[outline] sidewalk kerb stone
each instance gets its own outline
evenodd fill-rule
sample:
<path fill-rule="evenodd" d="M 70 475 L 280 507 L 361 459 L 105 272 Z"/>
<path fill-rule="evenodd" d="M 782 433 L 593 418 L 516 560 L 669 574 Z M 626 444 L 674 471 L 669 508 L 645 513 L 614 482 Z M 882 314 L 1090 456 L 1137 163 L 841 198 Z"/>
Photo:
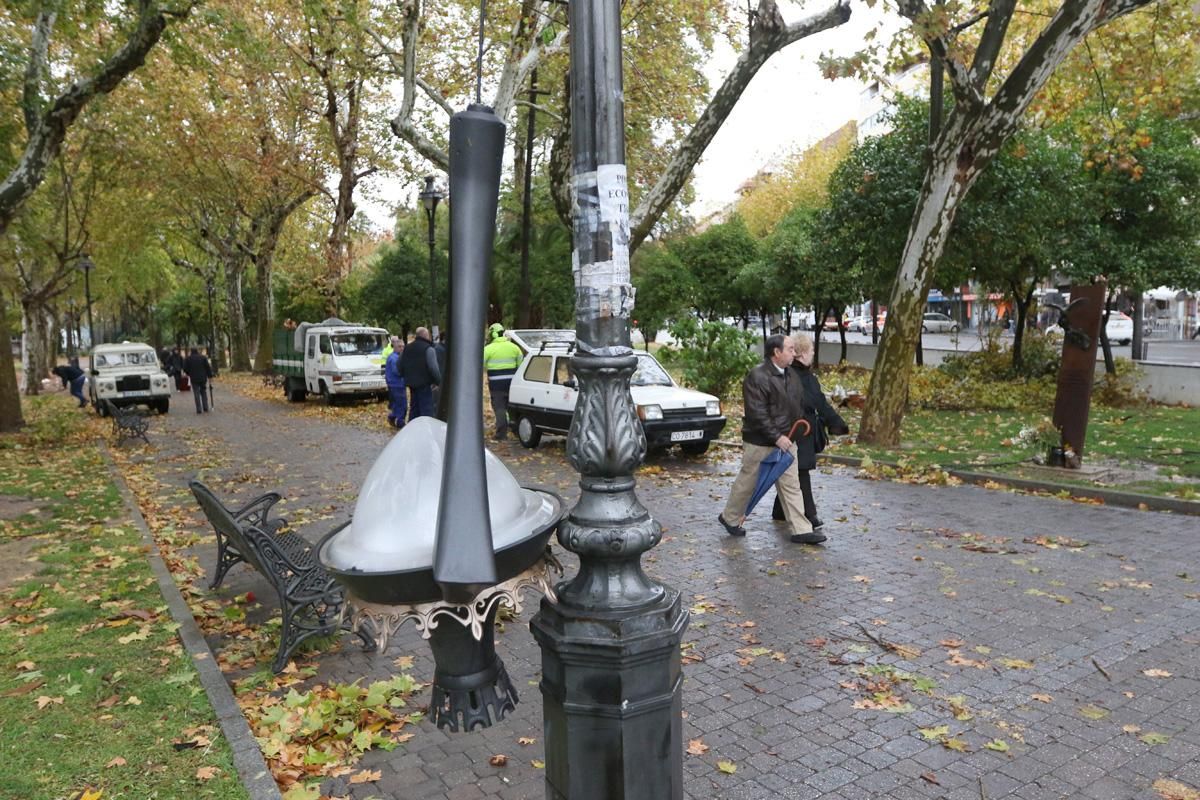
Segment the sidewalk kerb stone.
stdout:
<path fill-rule="evenodd" d="M 231 748 L 234 764 L 251 800 L 283 800 L 281 795 L 240 708 L 204 637 L 158 551 L 158 547 L 133 495 L 106 446 L 102 442 L 101 450 L 133 524 L 138 528 L 146 546 L 149 564 L 172 616 L 179 625 L 178 635 L 197 671 L 223 733 Z"/>

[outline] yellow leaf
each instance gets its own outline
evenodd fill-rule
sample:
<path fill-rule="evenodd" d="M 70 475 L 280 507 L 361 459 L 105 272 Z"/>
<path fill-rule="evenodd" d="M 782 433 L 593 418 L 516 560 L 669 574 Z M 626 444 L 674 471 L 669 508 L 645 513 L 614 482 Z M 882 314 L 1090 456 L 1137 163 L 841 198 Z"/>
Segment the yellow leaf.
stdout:
<path fill-rule="evenodd" d="M 1170 779 L 1163 778 L 1155 781 L 1152 787 L 1160 796 L 1164 800 L 1200 800 L 1200 792 L 1180 782 Z"/>
<path fill-rule="evenodd" d="M 536 769 L 544 769 L 545 765 L 543 761 L 536 759 L 531 760 L 531 765 Z"/>
<path fill-rule="evenodd" d="M 943 746 L 951 750 L 959 752 L 970 752 L 970 749 L 966 742 L 962 740 L 954 738 L 950 738 L 943 741 Z"/>
<path fill-rule="evenodd" d="M 1079 709 L 1079 713 L 1086 718 L 1094 720 L 1098 720 L 1108 716 L 1110 712 L 1108 710 L 1092 705 L 1086 705 Z"/>
<path fill-rule="evenodd" d="M 531 745 L 535 743 L 536 739 L 529 737 L 518 737 L 518 744 L 524 746 Z"/>
<path fill-rule="evenodd" d="M 1000 659 L 1000 663 L 1011 669 L 1034 669 L 1034 664 L 1028 661 L 1020 659 Z"/>
<path fill-rule="evenodd" d="M 378 781 L 382 776 L 381 770 L 363 770 L 349 777 L 349 784 L 358 784 Z"/>
<path fill-rule="evenodd" d="M 101 789 L 94 790 L 89 788 L 83 790 L 82 794 L 79 796 L 78 800 L 101 800 L 104 791 Z"/>
<path fill-rule="evenodd" d="M 140 706 L 142 702 L 138 697 L 131 695 L 125 702 L 126 705 Z"/>
<path fill-rule="evenodd" d="M 727 774 L 734 774 L 737 770 L 737 765 L 733 762 L 726 760 L 721 760 L 716 763 L 720 772 Z"/>

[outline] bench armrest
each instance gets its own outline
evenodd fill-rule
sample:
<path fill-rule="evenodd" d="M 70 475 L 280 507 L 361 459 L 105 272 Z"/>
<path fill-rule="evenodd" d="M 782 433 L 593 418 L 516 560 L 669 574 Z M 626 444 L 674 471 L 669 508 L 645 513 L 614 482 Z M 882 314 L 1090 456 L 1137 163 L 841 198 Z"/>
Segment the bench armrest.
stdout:
<path fill-rule="evenodd" d="M 239 509 L 229 511 L 237 522 L 246 522 L 260 527 L 266 522 L 271 507 L 281 499 L 281 495 L 276 492 L 268 492 L 250 501 Z"/>

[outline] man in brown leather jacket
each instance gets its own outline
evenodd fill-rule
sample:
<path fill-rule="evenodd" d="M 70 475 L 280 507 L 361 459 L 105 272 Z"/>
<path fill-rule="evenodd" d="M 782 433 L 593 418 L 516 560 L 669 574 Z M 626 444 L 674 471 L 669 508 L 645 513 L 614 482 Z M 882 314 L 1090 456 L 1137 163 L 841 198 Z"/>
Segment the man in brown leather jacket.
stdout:
<path fill-rule="evenodd" d="M 744 450 L 741 469 L 735 480 L 724 510 L 717 519 L 731 536 L 745 536 L 744 522 L 747 506 L 755 486 L 761 462 L 776 448 L 788 451 L 795 459 L 797 447 L 788 436 L 793 424 L 803 416 L 803 397 L 799 377 L 789 368 L 796 354 L 794 344 L 790 338 L 774 334 L 766 340 L 764 349 L 766 359 L 748 373 L 743 383 L 744 417 L 742 435 Z M 804 514 L 802 493 L 796 471 L 789 468 L 778 478 L 775 486 L 792 532 L 790 538 L 794 543 L 817 544 L 826 540 L 825 535 L 813 531 L 812 526 Z"/>

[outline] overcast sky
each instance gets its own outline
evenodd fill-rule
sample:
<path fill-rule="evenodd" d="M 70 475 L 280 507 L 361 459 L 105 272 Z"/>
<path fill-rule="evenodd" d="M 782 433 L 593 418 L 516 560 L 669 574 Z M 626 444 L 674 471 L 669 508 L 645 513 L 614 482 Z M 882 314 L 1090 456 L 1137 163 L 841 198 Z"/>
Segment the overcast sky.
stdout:
<path fill-rule="evenodd" d="M 689 210 L 697 220 L 734 200 L 738 187 L 776 157 L 809 146 L 858 116 L 860 97 L 865 84 L 851 79 L 828 80 L 822 77 L 816 63 L 820 54 L 828 52 L 846 56 L 862 45 L 864 34 L 883 18 L 878 6 L 870 10 L 861 2 L 853 2 L 851 20 L 844 25 L 797 42 L 772 57 L 758 72 L 713 140 L 693 174 L 696 200 Z M 737 55 L 727 48 L 710 62 L 709 79 L 715 89 L 731 69 Z M 801 4 L 784 0 L 778 4 L 786 22 L 794 23 L 825 4 Z"/>

